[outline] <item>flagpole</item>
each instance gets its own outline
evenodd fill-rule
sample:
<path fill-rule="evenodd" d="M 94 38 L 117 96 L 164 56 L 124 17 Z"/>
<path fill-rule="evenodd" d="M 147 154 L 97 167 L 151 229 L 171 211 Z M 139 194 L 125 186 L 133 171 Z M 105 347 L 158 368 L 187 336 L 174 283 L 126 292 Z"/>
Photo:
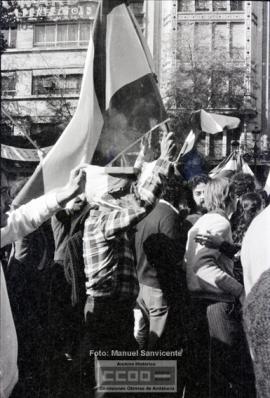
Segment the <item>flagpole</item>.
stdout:
<path fill-rule="evenodd" d="M 168 130 L 168 126 L 167 123 L 168 123 L 170 119 L 168 117 L 166 120 L 161 122 L 153 127 L 144 134 L 131 144 L 122 151 L 105 166 L 106 167 L 110 166 L 118 159 L 127 151 L 140 141 L 146 136 L 152 132 L 159 127 L 163 125 L 165 125 L 167 130 Z"/>

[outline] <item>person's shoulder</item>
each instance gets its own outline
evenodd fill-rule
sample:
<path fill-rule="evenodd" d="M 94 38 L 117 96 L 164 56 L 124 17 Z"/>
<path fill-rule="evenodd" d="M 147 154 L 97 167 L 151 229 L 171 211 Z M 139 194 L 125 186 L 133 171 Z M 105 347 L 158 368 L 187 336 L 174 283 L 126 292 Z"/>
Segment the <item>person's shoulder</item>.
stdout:
<path fill-rule="evenodd" d="M 192 213 L 194 214 L 190 214 L 186 217 L 186 221 L 191 224 L 192 224 L 192 227 L 202 216 L 202 215 L 198 213 Z"/>
<path fill-rule="evenodd" d="M 269 238 L 270 224 L 270 205 L 268 205 L 261 213 L 254 218 L 249 227 L 245 235 L 244 240 L 245 242 L 251 240 L 253 240 L 253 238 L 260 238 L 259 241 L 264 242 L 266 238 L 267 242 L 268 242 Z"/>
<path fill-rule="evenodd" d="M 200 217 L 198 221 L 194 225 L 203 229 L 207 229 L 213 233 L 226 233 L 232 230 L 231 229 L 230 221 L 225 217 L 221 214 L 214 212 L 209 212 Z"/>

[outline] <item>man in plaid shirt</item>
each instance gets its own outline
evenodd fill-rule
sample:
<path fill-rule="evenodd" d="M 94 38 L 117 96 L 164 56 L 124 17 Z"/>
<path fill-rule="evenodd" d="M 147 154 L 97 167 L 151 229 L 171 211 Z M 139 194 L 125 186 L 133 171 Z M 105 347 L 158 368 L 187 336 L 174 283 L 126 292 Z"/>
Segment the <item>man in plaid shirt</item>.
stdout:
<path fill-rule="evenodd" d="M 130 232 L 134 226 L 152 210 L 162 190 L 162 176 L 167 177 L 172 164 L 169 160 L 175 147 L 171 133 L 161 140 L 161 154 L 151 176 L 142 184 L 138 183 L 136 195 L 130 192 L 130 186 L 122 192 L 116 192 L 107 194 L 95 209 L 91 210 L 88 218 L 85 223 L 83 242 L 83 254 L 85 267 L 87 300 L 85 307 L 85 313 L 89 346 L 95 350 L 110 350 L 114 349 L 121 350 L 131 350 L 138 347 L 133 336 L 133 329 L 134 323 L 133 310 L 139 290 L 135 261 L 133 255 L 133 239 Z"/>

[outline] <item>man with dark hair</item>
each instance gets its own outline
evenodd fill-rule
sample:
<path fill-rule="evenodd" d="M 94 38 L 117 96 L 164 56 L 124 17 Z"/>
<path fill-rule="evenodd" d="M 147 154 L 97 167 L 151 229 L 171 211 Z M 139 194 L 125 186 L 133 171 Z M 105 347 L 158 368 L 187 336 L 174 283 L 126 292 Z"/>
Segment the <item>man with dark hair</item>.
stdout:
<path fill-rule="evenodd" d="M 195 222 L 199 219 L 201 215 L 205 214 L 207 211 L 205 207 L 204 200 L 204 194 L 206 185 L 210 179 L 207 175 L 203 174 L 204 175 L 199 175 L 195 176 L 190 180 L 188 186 L 189 184 L 190 190 L 191 189 L 194 202 L 194 207 L 193 212 L 191 209 L 191 214 L 187 217 L 187 221 L 194 225 Z"/>
<path fill-rule="evenodd" d="M 140 286 L 140 290 L 137 303 L 144 317 L 140 320 L 139 329 L 136 337 L 141 349 L 146 348 L 150 350 L 155 349 L 166 328 L 169 313 L 171 308 L 175 305 L 176 301 L 174 296 L 178 272 L 179 264 L 184 254 L 185 248 L 185 243 L 181 237 L 179 213 L 178 208 L 182 193 L 182 187 L 176 178 L 171 178 L 167 183 L 162 198 L 152 212 L 143 220 L 138 224 L 135 236 L 135 246 L 137 261 L 137 269 Z M 173 340 L 169 343 L 173 345 Z"/>

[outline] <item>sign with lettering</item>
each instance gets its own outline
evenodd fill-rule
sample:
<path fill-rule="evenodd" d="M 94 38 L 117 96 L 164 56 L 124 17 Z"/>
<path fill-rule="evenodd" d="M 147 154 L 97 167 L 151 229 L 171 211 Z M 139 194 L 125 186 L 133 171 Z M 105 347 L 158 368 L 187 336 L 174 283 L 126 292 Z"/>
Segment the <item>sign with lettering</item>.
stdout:
<path fill-rule="evenodd" d="M 23 0 L 20 4 L 20 9 L 16 9 L 16 16 L 20 19 L 28 19 L 33 20 L 42 18 L 46 18 L 49 20 L 59 20 L 90 19 L 94 19 L 96 13 L 97 5 L 97 1 L 91 1 L 83 2 L 76 0 L 74 0 L 67 2 L 63 0 L 46 0 L 44 1 L 40 0 L 35 2 L 26 0 Z"/>

